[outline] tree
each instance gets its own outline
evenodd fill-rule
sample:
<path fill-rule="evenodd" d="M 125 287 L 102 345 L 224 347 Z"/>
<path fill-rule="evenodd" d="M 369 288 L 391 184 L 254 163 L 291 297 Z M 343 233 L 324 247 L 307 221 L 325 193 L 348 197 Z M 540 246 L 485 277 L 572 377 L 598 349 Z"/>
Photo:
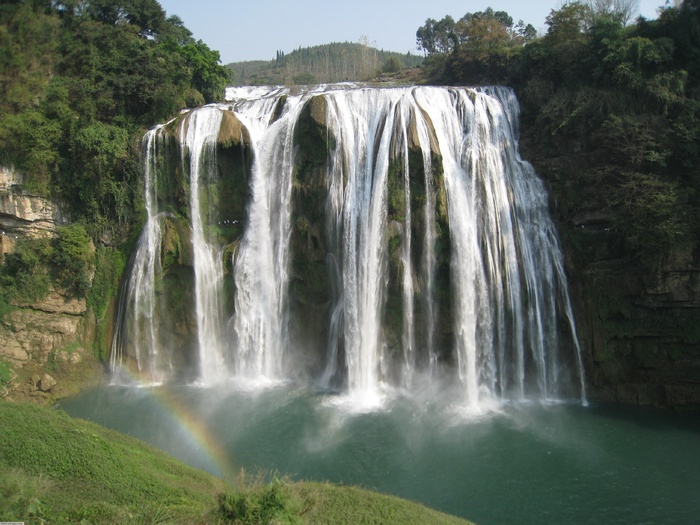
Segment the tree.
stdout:
<path fill-rule="evenodd" d="M 181 18 L 176 15 L 172 15 L 166 19 L 166 20 L 162 27 L 160 32 L 157 37 L 157 40 L 161 41 L 172 40 L 176 45 L 181 46 L 193 41 L 192 34 L 185 26 Z"/>
<path fill-rule="evenodd" d="M 513 28 L 513 19 L 506 11 L 495 11 L 489 6 L 485 11 L 465 14 L 460 20 L 460 22 L 467 22 L 476 19 L 490 19 L 496 21 L 508 29 Z"/>
<path fill-rule="evenodd" d="M 537 38 L 537 31 L 532 24 L 526 24 L 521 20 L 519 20 L 514 29 L 514 33 L 521 39 L 523 43 L 528 43 L 532 41 Z"/>
<path fill-rule="evenodd" d="M 447 62 L 447 66 L 454 76 L 461 81 L 470 83 L 501 82 L 505 80 L 514 58 L 520 51 L 527 38 L 531 39 L 536 32 L 533 27 L 520 21 L 514 30 L 512 17 L 506 12 L 487 8 L 484 12 L 468 13 L 457 22 L 454 29 L 456 45 Z"/>
<path fill-rule="evenodd" d="M 400 59 L 394 56 L 392 56 L 385 61 L 383 66 L 382 71 L 386 73 L 393 73 L 398 71 L 402 69 L 403 65 Z"/>
<path fill-rule="evenodd" d="M 152 37 L 158 35 L 165 24 L 165 12 L 156 0 L 90 0 L 84 4 L 85 15 L 109 25 L 115 25 L 126 22 L 140 27 L 140 35 Z"/>
<path fill-rule="evenodd" d="M 179 47 L 178 51 L 183 58 L 192 78 L 193 85 L 202 93 L 206 102 L 213 102 L 221 99 L 226 85 L 230 78 L 230 74 L 228 69 L 220 65 L 220 59 L 219 52 L 210 49 L 202 40 Z"/>
<path fill-rule="evenodd" d="M 551 11 L 547 17 L 545 22 L 548 27 L 547 38 L 554 43 L 568 41 L 582 40 L 591 24 L 591 8 L 587 5 L 576 1 L 564 4 L 560 9 Z"/>
<path fill-rule="evenodd" d="M 499 52 L 510 43 L 511 35 L 508 30 L 510 28 L 497 18 L 487 17 L 473 17 L 459 20 L 455 31 L 458 36 L 460 53 L 468 54 L 474 60 L 483 60 L 487 59 L 489 55 Z"/>
<path fill-rule="evenodd" d="M 417 30 L 416 35 L 417 48 L 424 51 L 425 55 L 442 54 L 448 54 L 454 50 L 456 43 L 456 37 L 454 31 L 455 25 L 454 19 L 448 15 L 439 21 L 430 18 L 426 20 L 426 23 Z"/>
<path fill-rule="evenodd" d="M 631 23 L 639 12 L 639 0 L 587 0 L 587 5 L 589 6 L 594 17 L 607 17 L 624 25 Z"/>

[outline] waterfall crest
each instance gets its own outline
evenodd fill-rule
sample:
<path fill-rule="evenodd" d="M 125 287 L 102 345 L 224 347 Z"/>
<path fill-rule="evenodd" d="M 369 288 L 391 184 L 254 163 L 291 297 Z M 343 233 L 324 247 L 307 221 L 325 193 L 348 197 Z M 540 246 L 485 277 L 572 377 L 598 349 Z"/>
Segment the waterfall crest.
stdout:
<path fill-rule="evenodd" d="M 128 361 L 161 382 L 177 375 L 162 334 L 162 317 L 167 309 L 156 291 L 160 273 L 168 272 L 164 260 L 167 249 L 160 226 L 159 195 L 154 170 L 173 170 L 155 158 L 170 155 L 162 144 L 170 141 L 180 152 L 182 176 L 188 172 L 189 209 L 168 213 L 188 220 L 194 279 L 193 322 L 189 324 L 193 349 L 180 362 L 197 362 L 199 383 L 210 384 L 233 378 L 281 380 L 308 374 L 324 388 L 340 389 L 362 404 L 376 404 L 386 388 L 414 389 L 423 380 L 455 385 L 463 405 L 476 409 L 489 400 L 576 397 L 586 402 L 582 361 L 556 230 L 549 215 L 545 187 L 518 151 L 518 102 L 508 88 L 367 88 L 337 84 L 295 93 L 286 88 L 230 88 L 227 103 L 191 110 L 175 124 L 158 127 L 144 137 L 147 218 L 120 308 L 123 313 L 112 354 L 113 367 Z M 227 194 L 227 172 L 240 169 L 241 191 Z"/>

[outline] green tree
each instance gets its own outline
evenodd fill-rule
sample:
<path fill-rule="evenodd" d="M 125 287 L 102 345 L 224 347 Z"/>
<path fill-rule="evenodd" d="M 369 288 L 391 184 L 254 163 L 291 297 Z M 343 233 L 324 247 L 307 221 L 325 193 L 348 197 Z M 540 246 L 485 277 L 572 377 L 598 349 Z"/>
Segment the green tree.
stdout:
<path fill-rule="evenodd" d="M 487 8 L 484 12 L 468 13 L 458 21 L 454 29 L 457 44 L 446 62 L 447 69 L 451 75 L 461 82 L 478 83 L 502 83 L 507 77 L 516 57 L 525 43 L 535 32 L 534 28 L 521 22 L 514 29 L 513 18 L 506 12 Z"/>
<path fill-rule="evenodd" d="M 385 61 L 382 67 L 382 71 L 386 73 L 393 73 L 398 71 L 402 69 L 403 65 L 400 59 L 397 57 L 392 56 Z"/>
<path fill-rule="evenodd" d="M 438 21 L 430 18 L 426 20 L 425 24 L 418 29 L 416 33 L 416 37 L 417 49 L 424 51 L 426 55 L 443 54 L 447 54 L 453 51 L 456 44 L 455 25 L 454 19 L 448 15 Z"/>
<path fill-rule="evenodd" d="M 206 44 L 199 40 L 199 41 L 186 44 L 179 48 L 179 53 L 184 59 L 185 64 L 191 76 L 194 87 L 200 91 L 207 102 L 211 102 L 219 100 L 223 97 L 223 92 L 226 85 L 230 78 L 230 74 L 227 68 L 220 65 L 219 51 L 211 50 Z"/>
<path fill-rule="evenodd" d="M 585 40 L 585 36 L 590 26 L 591 14 L 591 10 L 589 6 L 576 1 L 567 3 L 557 10 L 552 10 L 547 17 L 545 22 L 548 27 L 546 38 L 550 41 L 555 44 Z"/>

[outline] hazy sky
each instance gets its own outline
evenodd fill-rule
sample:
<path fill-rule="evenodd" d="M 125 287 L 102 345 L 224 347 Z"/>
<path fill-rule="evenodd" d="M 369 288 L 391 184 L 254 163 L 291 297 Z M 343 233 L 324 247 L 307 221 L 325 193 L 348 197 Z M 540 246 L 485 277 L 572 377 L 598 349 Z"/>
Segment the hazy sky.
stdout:
<path fill-rule="evenodd" d="M 246 60 L 269 60 L 275 58 L 277 49 L 288 53 L 298 48 L 335 42 L 357 42 L 365 35 L 373 45 L 381 49 L 404 53 L 410 51 L 417 54 L 415 39 L 416 30 L 429 18 L 439 19 L 448 14 L 458 19 L 468 12 L 482 11 L 488 7 L 508 12 L 516 22 L 521 19 L 541 31 L 546 28 L 544 21 L 549 12 L 561 4 L 560 0 L 291 0 L 159 0 L 168 15 L 178 15 L 196 39 L 202 39 L 210 48 L 219 50 L 223 64 Z M 656 18 L 656 10 L 665 0 L 640 0 L 641 14 L 649 19 Z"/>

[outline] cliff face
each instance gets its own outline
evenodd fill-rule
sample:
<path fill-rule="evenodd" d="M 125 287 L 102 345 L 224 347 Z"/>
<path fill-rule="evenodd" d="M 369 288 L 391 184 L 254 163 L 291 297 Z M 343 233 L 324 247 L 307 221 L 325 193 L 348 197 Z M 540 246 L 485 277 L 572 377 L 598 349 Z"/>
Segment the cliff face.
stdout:
<path fill-rule="evenodd" d="M 577 187 L 576 174 L 596 152 L 580 144 L 561 142 L 561 147 L 547 154 L 537 130 L 527 129 L 523 135 L 524 155 L 549 184 L 552 209 L 558 222 L 579 330 L 579 335 L 586 357 L 586 370 L 592 396 L 604 400 L 651 406 L 700 409 L 700 246 L 687 244 L 643 256 L 634 254 L 613 227 L 615 210 L 592 198 L 593 192 L 583 192 Z"/>
<path fill-rule="evenodd" d="M 582 325 L 581 336 L 587 349 L 589 379 L 598 397 L 634 404 L 676 407 L 700 407 L 700 263 L 688 249 L 679 248 L 660 255 L 653 265 L 633 259 L 610 245 L 610 241 L 595 239 L 599 234 L 590 234 L 590 240 L 585 233 L 576 236 L 582 244 L 577 247 L 571 242 L 565 244 L 574 274 L 572 281 Z M 581 248 L 593 251 L 591 259 L 582 264 L 574 260 Z"/>
<path fill-rule="evenodd" d="M 36 238 L 41 237 L 51 237 L 57 225 L 67 224 L 70 219 L 57 204 L 41 197 L 29 194 L 22 189 L 22 177 L 10 169 L 0 166 L 0 261 L 4 255 L 12 251 L 15 241 L 20 237 Z"/>
<path fill-rule="evenodd" d="M 35 302 L 30 302 L 20 294 L 4 307 L 0 321 L 0 364 L 7 370 L 6 381 L 0 382 L 0 396 L 19 398 L 29 397 L 46 402 L 69 391 L 75 383 L 100 371 L 91 351 L 95 336 L 95 321 L 88 315 L 85 298 L 77 299 L 58 287 L 52 286 L 45 297 Z M 58 204 L 39 196 L 32 195 L 22 190 L 22 177 L 7 168 L 0 168 L 0 228 L 1 232 L 0 259 L 12 252 L 18 239 L 53 238 L 57 226 L 67 224 L 70 220 Z M 50 378 L 44 379 L 42 388 L 42 380 L 47 373 Z"/>

